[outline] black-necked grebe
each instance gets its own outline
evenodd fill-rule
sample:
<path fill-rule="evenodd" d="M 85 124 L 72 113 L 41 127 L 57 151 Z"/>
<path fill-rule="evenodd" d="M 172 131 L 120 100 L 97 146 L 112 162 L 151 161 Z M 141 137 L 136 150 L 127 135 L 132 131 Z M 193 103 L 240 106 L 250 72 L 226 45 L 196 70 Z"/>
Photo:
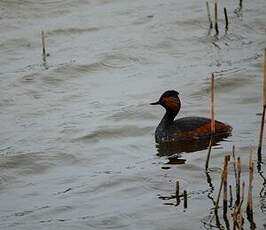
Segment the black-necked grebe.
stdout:
<path fill-rule="evenodd" d="M 179 94 L 176 90 L 171 90 L 163 93 L 160 98 L 158 102 L 151 103 L 151 105 L 159 105 L 163 106 L 166 110 L 165 114 L 155 131 L 155 138 L 156 142 L 161 143 L 159 142 L 173 141 L 177 142 L 178 141 L 196 141 L 205 140 L 209 138 L 211 134 L 211 119 L 202 117 L 186 117 L 175 120 L 174 119 L 178 113 L 181 107 L 181 102 L 178 96 Z M 226 137 L 230 135 L 232 127 L 219 121 L 215 121 L 215 137 L 222 136 Z"/>

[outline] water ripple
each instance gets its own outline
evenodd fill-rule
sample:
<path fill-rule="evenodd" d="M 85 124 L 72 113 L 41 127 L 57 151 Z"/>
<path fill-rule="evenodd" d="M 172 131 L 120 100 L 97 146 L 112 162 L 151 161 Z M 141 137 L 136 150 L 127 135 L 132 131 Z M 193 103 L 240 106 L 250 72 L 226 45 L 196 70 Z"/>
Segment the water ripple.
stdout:
<path fill-rule="evenodd" d="M 145 135 L 148 133 L 149 133 L 155 128 L 153 127 L 145 127 L 141 128 L 136 126 L 130 125 L 126 126 L 125 126 L 117 128 L 108 128 L 110 129 L 104 128 L 99 128 L 99 129 L 92 132 L 92 133 L 81 136 L 77 138 L 74 138 L 73 141 L 81 141 L 96 142 L 102 140 L 113 139 L 118 138 L 133 137 L 137 137 Z"/>
<path fill-rule="evenodd" d="M 68 34 L 80 34 L 88 32 L 94 32 L 99 31 L 99 28 L 95 27 L 83 28 L 69 27 L 71 28 L 66 28 L 64 29 L 60 28 L 52 30 L 48 32 L 47 33 L 48 36 L 67 35 Z"/>

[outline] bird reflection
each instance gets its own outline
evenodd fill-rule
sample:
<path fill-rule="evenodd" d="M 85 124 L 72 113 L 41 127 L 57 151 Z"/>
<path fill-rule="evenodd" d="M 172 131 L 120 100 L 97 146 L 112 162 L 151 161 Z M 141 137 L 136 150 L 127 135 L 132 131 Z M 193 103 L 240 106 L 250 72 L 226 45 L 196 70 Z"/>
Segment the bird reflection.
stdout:
<path fill-rule="evenodd" d="M 197 141 L 183 142 L 164 142 L 156 143 L 157 154 L 159 157 L 168 156 L 169 161 L 168 164 L 184 164 L 186 160 L 182 158 L 182 153 L 189 153 L 204 150 L 208 148 L 210 139 L 206 139 L 206 140 Z M 223 136 L 215 137 L 213 140 L 212 146 L 217 146 L 219 142 L 225 140 L 225 138 L 229 136 L 230 135 L 225 135 L 227 136 Z"/>

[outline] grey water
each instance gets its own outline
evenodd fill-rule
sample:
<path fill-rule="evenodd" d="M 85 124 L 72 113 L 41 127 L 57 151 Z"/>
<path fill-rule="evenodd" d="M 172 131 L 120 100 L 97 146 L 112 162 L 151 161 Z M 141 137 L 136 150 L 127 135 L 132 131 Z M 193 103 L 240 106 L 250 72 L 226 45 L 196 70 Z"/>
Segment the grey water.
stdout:
<path fill-rule="evenodd" d="M 238 1 L 219 1 L 219 36 L 209 29 L 205 1 L 164 0 L 80 0 L 76 1 L 66 0 L 0 0 L 0 189 L 0 229 L 187 229 L 211 229 L 212 201 L 217 195 L 224 155 L 231 152 L 232 146 L 236 145 L 236 155 L 241 155 L 243 178 L 248 185 L 248 145 L 253 145 L 255 154 L 258 141 L 262 103 L 263 55 L 265 46 L 266 0 L 244 1 L 242 12 L 237 11 Z M 204 168 L 207 151 L 203 149 L 188 153 L 178 153 L 185 164 L 167 164 L 169 154 L 160 151 L 155 145 L 154 131 L 164 112 L 162 108 L 149 106 L 166 90 L 173 89 L 179 91 L 183 107 L 177 117 L 192 116 L 210 116 L 209 94 L 210 76 L 215 73 L 216 85 L 215 109 L 217 119 L 230 124 L 233 128 L 232 136 L 216 145 L 212 151 L 210 176 L 212 184 L 208 183 Z M 265 229 L 266 195 L 264 172 L 265 164 L 259 174 L 255 169 L 253 193 L 254 220 L 258 229 Z M 175 206 L 175 199 L 170 199 L 175 193 L 175 182 L 178 178 L 182 190 L 188 190 L 188 208 L 184 209 L 182 204 Z M 45 31 L 48 55 L 45 64 L 42 59 L 41 30 Z M 223 7 L 227 8 L 229 20 L 229 31 L 224 30 Z M 265 153 L 266 145 L 264 140 L 262 162 L 266 161 Z M 247 219 L 244 225 L 245 229 L 250 229 Z M 233 175 L 232 162 L 229 173 Z M 210 1 L 211 11 L 214 6 Z"/>

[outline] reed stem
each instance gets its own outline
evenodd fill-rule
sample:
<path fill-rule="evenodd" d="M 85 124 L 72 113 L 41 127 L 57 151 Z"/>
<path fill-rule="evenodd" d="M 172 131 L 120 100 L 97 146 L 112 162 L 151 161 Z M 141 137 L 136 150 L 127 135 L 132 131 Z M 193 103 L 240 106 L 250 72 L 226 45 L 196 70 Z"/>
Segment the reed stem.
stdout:
<path fill-rule="evenodd" d="M 214 102 L 215 89 L 215 85 L 214 74 L 212 74 L 211 79 L 211 135 L 209 144 L 207 157 L 205 165 L 205 170 L 207 171 L 209 167 L 209 163 L 211 150 L 212 144 L 214 138 L 215 132 L 215 117 L 214 106 L 215 100 Z"/>
<path fill-rule="evenodd" d="M 233 161 L 234 159 L 233 165 L 235 177 L 236 183 L 237 185 L 237 175 L 236 164 L 237 166 L 235 155 L 235 146 L 233 145 L 232 151 Z"/>
<path fill-rule="evenodd" d="M 225 22 L 225 30 L 228 31 L 228 27 L 229 23 L 228 22 L 227 10 L 228 9 L 224 8 Z"/>
<path fill-rule="evenodd" d="M 263 88 L 263 103 L 265 107 L 266 105 L 266 47 L 264 50 L 264 73 Z"/>
<path fill-rule="evenodd" d="M 245 182 L 242 183 L 241 194 L 242 194 L 241 196 L 241 200 L 238 205 L 234 207 L 233 214 L 232 213 L 233 221 L 233 229 L 236 229 L 237 226 L 238 229 L 242 229 L 243 220 L 242 213 L 242 206 L 244 199 Z"/>
<path fill-rule="evenodd" d="M 44 63 L 46 60 L 46 55 L 47 57 L 46 52 L 46 46 L 45 39 L 45 35 L 44 31 L 41 31 L 42 46 L 42 53 Z"/>
<path fill-rule="evenodd" d="M 221 174 L 221 180 L 219 188 L 219 190 L 216 202 L 215 203 L 215 211 L 217 211 L 219 206 L 219 202 L 222 189 L 224 182 L 224 169 Z"/>
<path fill-rule="evenodd" d="M 218 24 L 218 7 L 217 0 L 215 2 L 214 9 L 215 13 L 214 11 L 215 15 L 215 27 L 216 35 L 220 34 L 219 33 Z"/>
<path fill-rule="evenodd" d="M 234 230 L 238 227 L 237 218 L 237 209 L 238 208 L 234 207 L 232 215 L 233 223 L 233 230 Z"/>
<path fill-rule="evenodd" d="M 253 147 L 249 146 L 249 182 L 248 195 L 247 210 L 248 212 L 252 211 L 252 190 L 253 176 L 254 166 L 254 162 L 252 160 L 252 148 Z"/>
<path fill-rule="evenodd" d="M 239 10 L 242 10 L 243 4 L 243 0 L 239 0 Z"/>
<path fill-rule="evenodd" d="M 236 206 L 238 206 L 240 202 L 240 188 L 241 172 L 241 164 L 240 157 L 238 157 L 237 160 L 237 176 L 236 191 Z"/>
<path fill-rule="evenodd" d="M 239 214 L 239 229 L 242 230 L 243 228 L 243 224 L 244 220 L 243 222 L 243 216 L 242 209 L 240 209 Z"/>
<path fill-rule="evenodd" d="M 244 201 L 245 186 L 245 182 L 243 180 L 242 184 L 242 188 L 241 192 L 242 196 L 241 194 L 241 200 L 239 205 L 238 212 L 237 212 L 239 216 L 239 229 L 242 229 L 243 223 L 243 218 L 242 209 L 242 205 Z"/>
<path fill-rule="evenodd" d="M 229 207 L 232 207 L 233 205 L 233 196 L 232 189 L 232 185 L 229 185 L 229 197 L 230 195 L 229 202 Z"/>
<path fill-rule="evenodd" d="M 227 212 L 228 201 L 227 198 L 228 197 L 227 194 L 228 185 L 227 181 L 228 177 L 228 155 L 225 155 L 224 160 L 224 170 L 223 177 L 224 175 L 223 186 L 223 215 L 226 216 Z"/>
<path fill-rule="evenodd" d="M 213 136 L 212 133 L 210 139 L 209 143 L 207 157 L 205 165 L 205 170 L 207 171 L 209 167 L 209 163 L 211 150 L 213 140 Z"/>
<path fill-rule="evenodd" d="M 188 191 L 184 190 L 184 209 L 187 209 L 187 192 Z"/>
<path fill-rule="evenodd" d="M 176 205 L 178 206 L 180 204 L 180 200 L 179 189 L 180 189 L 179 185 L 179 181 L 177 179 L 176 184 Z"/>
<path fill-rule="evenodd" d="M 215 114 L 214 109 L 215 97 L 214 99 L 215 95 L 215 85 L 214 74 L 212 74 L 211 81 L 211 133 L 214 134 L 215 134 Z"/>
<path fill-rule="evenodd" d="M 247 213 L 247 217 L 251 225 L 251 229 L 254 229 L 254 225 L 255 225 L 253 218 L 253 208 L 252 193 L 254 173 L 254 162 L 252 160 L 252 148 L 253 147 L 249 146 L 249 179 L 248 196 L 247 207 L 246 211 Z"/>
<path fill-rule="evenodd" d="M 265 114 L 266 106 L 266 47 L 264 50 L 264 72 L 263 89 L 263 109 L 261 123 L 260 129 L 259 142 L 257 154 L 258 156 L 258 161 L 261 162 L 262 156 L 261 158 L 262 145 L 264 129 Z"/>
<path fill-rule="evenodd" d="M 206 1 L 206 5 L 208 18 L 209 22 L 209 28 L 212 29 L 213 27 L 212 19 L 211 18 L 209 5 L 208 1 Z"/>

